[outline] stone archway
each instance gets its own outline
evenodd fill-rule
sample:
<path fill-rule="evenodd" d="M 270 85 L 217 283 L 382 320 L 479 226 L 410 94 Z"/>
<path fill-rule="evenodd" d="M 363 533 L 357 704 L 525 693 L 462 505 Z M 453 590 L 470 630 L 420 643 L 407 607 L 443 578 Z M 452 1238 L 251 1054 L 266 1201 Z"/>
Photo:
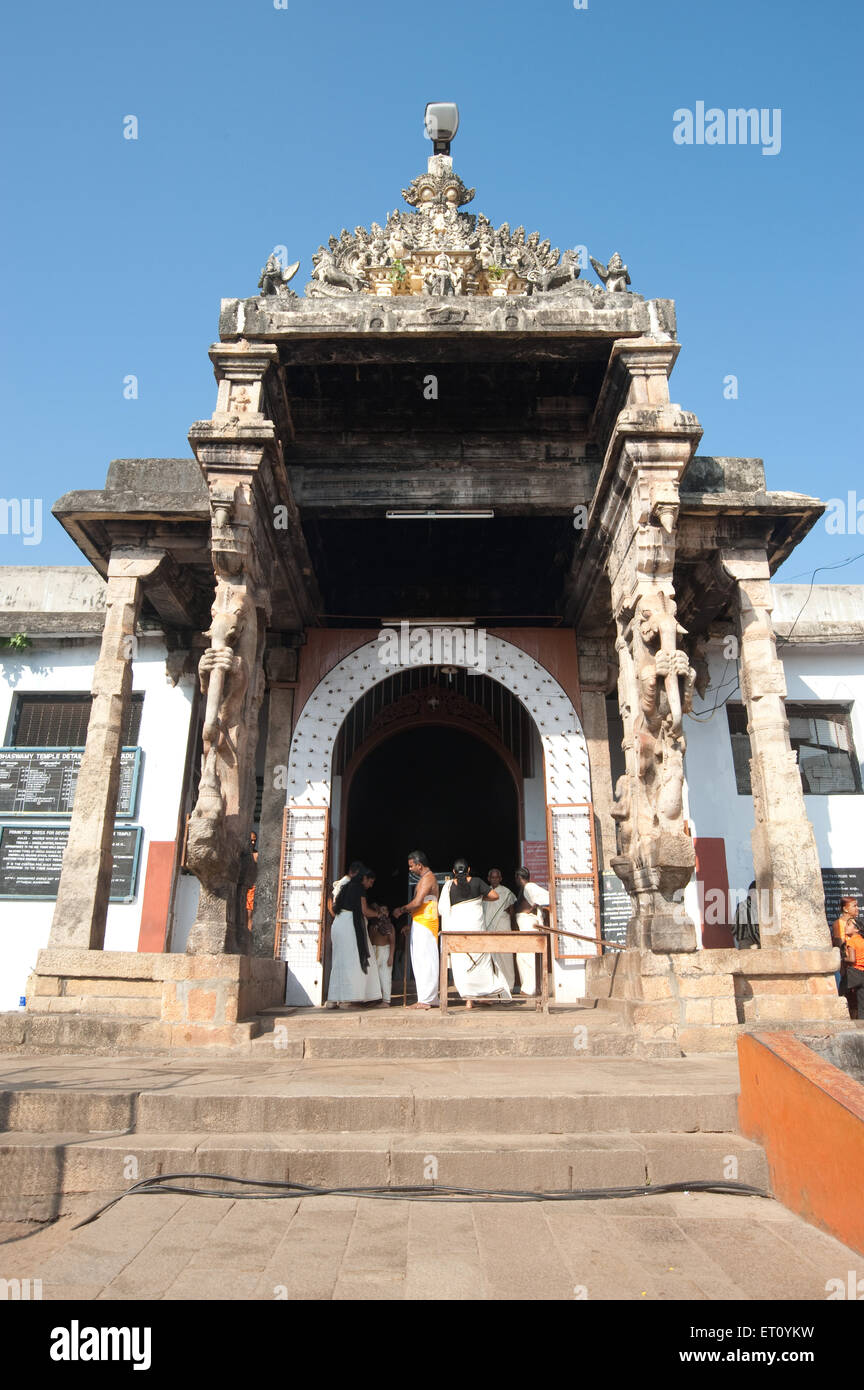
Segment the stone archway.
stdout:
<path fill-rule="evenodd" d="M 305 704 L 294 731 L 288 766 L 285 832 L 279 895 L 278 950 L 288 965 L 288 1003 L 320 1003 L 322 972 L 318 946 L 326 895 L 333 750 L 340 727 L 349 711 L 372 687 L 413 663 L 381 660 L 381 644 L 374 639 L 341 660 L 323 677 Z M 548 811 L 548 851 L 557 926 L 599 937 L 591 807 L 590 774 L 587 743 L 574 705 L 558 681 L 527 653 L 508 640 L 487 633 L 483 674 L 507 688 L 522 704 L 535 724 L 543 751 L 545 794 Z M 559 997 L 580 997 L 584 992 L 584 972 L 556 959 L 556 991 Z M 585 943 L 584 954 L 592 954 L 591 944 Z M 468 663 L 454 660 L 453 665 L 465 667 Z"/>

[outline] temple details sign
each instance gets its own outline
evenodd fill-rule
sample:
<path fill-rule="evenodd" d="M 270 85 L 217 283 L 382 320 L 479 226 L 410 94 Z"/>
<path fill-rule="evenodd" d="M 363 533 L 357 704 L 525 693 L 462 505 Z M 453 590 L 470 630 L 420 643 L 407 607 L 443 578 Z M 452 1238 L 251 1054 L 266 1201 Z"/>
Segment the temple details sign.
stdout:
<path fill-rule="evenodd" d="M 601 917 L 603 941 L 612 943 L 625 947 L 627 940 L 627 928 L 632 912 L 632 905 L 630 897 L 623 884 L 612 870 L 604 870 L 601 875 Z"/>
<path fill-rule="evenodd" d="M 53 900 L 57 895 L 63 856 L 69 833 L 68 826 L 7 826 L 0 827 L 0 899 L 30 899 Z M 135 899 L 141 843 L 142 828 L 138 826 L 115 827 L 113 839 L 113 863 L 110 902 L 131 902 Z"/>
<path fill-rule="evenodd" d="M 825 896 L 826 917 L 831 925 L 840 914 L 840 902 L 842 897 L 855 897 L 861 907 L 864 902 L 864 867 L 823 867 L 821 871 Z"/>
<path fill-rule="evenodd" d="M 0 816 L 70 816 L 84 748 L 63 747 L 58 748 L 0 747 Z M 116 816 L 121 819 L 134 816 L 140 768 L 141 749 L 137 747 L 126 747 L 121 752 L 120 777 Z"/>

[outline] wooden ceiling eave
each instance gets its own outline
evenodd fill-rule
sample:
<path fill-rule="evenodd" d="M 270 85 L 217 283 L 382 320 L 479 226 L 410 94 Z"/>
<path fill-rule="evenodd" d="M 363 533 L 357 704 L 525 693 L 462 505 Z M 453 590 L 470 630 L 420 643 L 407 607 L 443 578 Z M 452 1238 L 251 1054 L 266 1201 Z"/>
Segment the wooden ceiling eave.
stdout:
<path fill-rule="evenodd" d="M 209 605 L 208 580 L 212 573 L 209 551 L 209 524 L 201 517 L 178 518 L 176 512 L 169 514 L 155 510 L 124 512 L 102 510 L 67 512 L 55 507 L 54 514 L 81 552 L 103 579 L 107 579 L 109 559 L 114 545 L 135 543 L 140 529 L 140 542 L 155 550 L 163 549 L 174 561 L 170 579 L 161 578 L 146 594 L 149 606 L 165 626 L 197 628 L 206 623 Z M 171 530 L 176 529 L 178 541 L 182 527 L 187 544 L 179 547 L 181 554 L 173 553 Z M 151 528 L 155 525 L 170 528 L 166 535 L 153 536 Z M 193 539 L 190 557 L 189 528 L 198 529 L 200 536 Z"/>

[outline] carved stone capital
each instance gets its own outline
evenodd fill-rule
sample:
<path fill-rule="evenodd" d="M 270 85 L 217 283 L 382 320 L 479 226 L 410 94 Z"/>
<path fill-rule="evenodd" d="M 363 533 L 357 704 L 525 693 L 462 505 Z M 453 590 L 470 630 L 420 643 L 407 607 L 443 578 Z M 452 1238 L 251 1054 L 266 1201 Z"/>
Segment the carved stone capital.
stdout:
<path fill-rule="evenodd" d="M 143 580 L 155 577 L 158 571 L 168 565 L 168 556 L 164 550 L 153 550 L 140 546 L 116 546 L 112 548 L 108 566 L 108 578 L 125 578 Z"/>
<path fill-rule="evenodd" d="M 241 339 L 240 342 L 214 344 L 209 353 L 218 382 L 217 402 L 213 417 L 214 421 L 232 417 L 244 423 L 252 423 L 263 417 L 262 404 L 263 381 L 268 369 L 278 361 L 278 349 L 275 344 L 267 343 L 253 344 Z"/>

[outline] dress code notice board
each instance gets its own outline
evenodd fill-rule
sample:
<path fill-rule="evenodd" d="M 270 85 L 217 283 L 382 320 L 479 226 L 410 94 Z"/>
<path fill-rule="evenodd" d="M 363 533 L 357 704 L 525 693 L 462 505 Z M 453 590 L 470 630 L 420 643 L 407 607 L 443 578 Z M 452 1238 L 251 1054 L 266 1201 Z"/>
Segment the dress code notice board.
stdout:
<path fill-rule="evenodd" d="M 50 900 L 57 898 L 63 854 L 69 835 L 69 826 L 16 826 L 0 826 L 0 899 Z M 113 838 L 113 863 L 110 900 L 117 902 L 133 902 L 136 891 L 142 831 L 140 826 L 115 826 Z"/>
<path fill-rule="evenodd" d="M 864 918 L 864 868 L 859 867 L 841 868 L 830 867 L 821 869 L 825 898 L 826 914 L 829 924 L 833 924 L 840 913 L 840 898 L 848 896 L 856 898 Z"/>
<path fill-rule="evenodd" d="M 71 747 L 53 748 L 2 747 L 0 751 L 0 816 L 18 815 L 32 817 L 42 815 L 53 817 L 71 815 L 78 774 L 84 749 Z M 116 814 L 118 818 L 133 817 L 135 808 L 140 766 L 140 747 L 128 747 L 121 750 L 120 781 Z"/>
<path fill-rule="evenodd" d="M 601 873 L 601 908 L 602 940 L 626 947 L 627 933 L 627 926 L 633 911 L 630 897 L 623 884 L 614 872 L 608 870 Z"/>

